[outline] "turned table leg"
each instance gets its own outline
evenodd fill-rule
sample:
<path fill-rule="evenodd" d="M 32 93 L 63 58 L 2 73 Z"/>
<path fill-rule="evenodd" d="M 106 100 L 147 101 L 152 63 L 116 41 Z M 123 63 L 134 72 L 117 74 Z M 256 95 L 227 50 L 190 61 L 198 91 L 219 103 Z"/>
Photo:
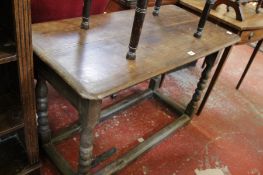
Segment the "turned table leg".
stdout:
<path fill-rule="evenodd" d="M 206 86 L 207 82 L 209 78 L 209 76 L 213 66 L 214 66 L 218 53 L 219 52 L 216 52 L 206 57 L 205 60 L 206 66 L 202 73 L 201 77 L 197 85 L 197 89 L 196 87 L 195 92 L 193 95 L 191 100 L 187 106 L 186 111 L 185 109 L 185 114 L 186 114 L 191 117 L 192 117 L 196 110 L 198 105 L 199 100 L 200 101 L 202 93 Z"/>
<path fill-rule="evenodd" d="M 212 90 L 218 78 L 225 63 L 232 49 L 232 46 L 226 48 L 225 49 L 221 57 L 217 67 L 215 71 L 208 87 L 206 92 L 198 109 L 197 114 L 198 115 L 200 115 L 205 105 L 207 100 L 208 100 L 208 96 L 209 97 Z"/>
<path fill-rule="evenodd" d="M 258 42 L 252 54 L 246 67 L 236 87 L 236 89 L 239 89 L 240 86 L 248 71 L 256 56 L 262 44 L 263 40 L 263 39 L 259 41 Z"/>
<path fill-rule="evenodd" d="M 153 14 L 154 16 L 158 16 L 159 14 L 160 8 L 162 4 L 162 0 L 156 0 L 155 3 Z"/>
<path fill-rule="evenodd" d="M 161 83 L 163 75 L 159 75 L 159 76 L 152 78 L 149 83 L 149 89 L 153 90 L 154 91 L 155 91 L 160 88 Z"/>
<path fill-rule="evenodd" d="M 86 100 L 82 99 L 80 103 L 79 110 L 79 114 L 81 122 L 81 127 L 82 129 L 80 139 L 80 151 L 79 162 L 78 175 L 85 175 L 90 174 L 89 170 L 90 171 L 93 159 L 94 159 L 93 154 L 93 131 L 100 118 L 101 104 L 101 100 Z"/>
<path fill-rule="evenodd" d="M 203 30 L 205 26 L 206 21 L 209 15 L 211 9 L 215 2 L 215 0 L 207 0 L 204 8 L 199 21 L 198 26 L 196 33 L 194 33 L 194 36 L 197 38 L 201 38 Z"/>
<path fill-rule="evenodd" d="M 90 11 L 92 0 L 84 0 L 84 4 L 82 14 L 82 19 L 81 28 L 86 30 L 89 29 L 89 21 Z"/>
<path fill-rule="evenodd" d="M 130 60 L 135 60 L 136 58 L 136 49 L 137 49 L 140 38 L 141 33 L 145 17 L 147 9 L 147 6 L 148 0 L 138 0 L 137 2 L 137 6 L 135 11 L 135 15 L 133 24 L 131 36 L 129 46 L 129 50 L 126 56 L 127 59 Z"/>
<path fill-rule="evenodd" d="M 47 81 L 40 77 L 39 77 L 37 81 L 36 88 L 36 100 L 37 106 L 36 104 L 37 109 L 38 121 L 38 130 L 41 138 L 42 144 L 45 144 L 50 142 L 51 138 L 51 132 L 48 121 L 48 100 L 47 96 L 48 94 L 48 90 L 46 82 Z"/>

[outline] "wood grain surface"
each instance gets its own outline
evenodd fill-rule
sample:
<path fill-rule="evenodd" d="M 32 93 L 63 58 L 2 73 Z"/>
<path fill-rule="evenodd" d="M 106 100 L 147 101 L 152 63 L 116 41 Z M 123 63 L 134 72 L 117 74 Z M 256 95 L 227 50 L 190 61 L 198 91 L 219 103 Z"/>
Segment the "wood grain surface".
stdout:
<path fill-rule="evenodd" d="M 22 107 L 24 123 L 24 127 L 26 147 L 29 160 L 31 165 L 38 163 L 39 159 L 39 149 L 37 132 L 36 117 L 35 97 L 34 90 L 34 85 L 33 62 L 33 52 L 32 48 L 31 27 L 31 13 L 30 8 L 31 0 L 14 0 L 13 4 L 14 8 L 14 21 L 16 29 L 16 42 L 18 62 L 18 67 L 20 90 L 20 95 Z"/>
<path fill-rule="evenodd" d="M 167 6 L 163 6 L 159 17 L 152 17 L 153 8 L 149 8 L 146 17 L 137 54 L 137 59 L 134 61 L 127 61 L 125 57 L 128 49 L 128 45 L 130 36 L 126 34 L 131 32 L 134 14 L 134 10 L 125 11 L 107 14 L 92 16 L 90 20 L 90 29 L 86 31 L 80 29 L 81 18 L 77 18 L 38 24 L 33 25 L 33 48 L 36 55 L 60 76 L 77 92 L 84 98 L 91 99 L 100 99 L 148 79 L 174 69 L 180 66 L 234 44 L 241 39 L 235 34 L 227 34 L 226 30 L 208 22 L 206 26 L 202 39 L 196 39 L 193 35 L 196 29 L 199 18 L 188 12 L 173 5 Z M 187 53 L 190 51 L 195 52 L 192 56 Z"/>

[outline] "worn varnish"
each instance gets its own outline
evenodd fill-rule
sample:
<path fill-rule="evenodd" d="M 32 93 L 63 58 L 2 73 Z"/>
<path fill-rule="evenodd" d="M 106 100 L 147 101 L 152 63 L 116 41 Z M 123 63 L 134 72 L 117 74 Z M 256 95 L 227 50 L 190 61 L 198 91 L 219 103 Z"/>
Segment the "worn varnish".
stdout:
<path fill-rule="evenodd" d="M 206 31 L 201 39 L 197 39 L 193 37 L 199 18 L 179 8 L 171 5 L 162 7 L 162 14 L 157 18 L 153 17 L 151 13 L 153 8 L 148 9 L 139 47 L 136 61 L 127 61 L 125 57 L 130 36 L 126 34 L 131 31 L 132 22 L 134 11 L 126 11 L 103 15 L 92 16 L 90 22 L 90 29 L 86 31 L 79 29 L 80 18 L 64 20 L 33 25 L 33 45 L 35 53 L 60 76 L 76 91 L 84 98 L 95 99 L 101 99 L 105 97 L 128 87 L 197 59 L 206 55 L 208 50 L 211 52 L 233 44 L 239 41 L 239 36 L 227 34 L 225 30 L 210 23 L 207 24 Z M 188 54 L 189 50 L 195 52 L 194 57 Z"/>

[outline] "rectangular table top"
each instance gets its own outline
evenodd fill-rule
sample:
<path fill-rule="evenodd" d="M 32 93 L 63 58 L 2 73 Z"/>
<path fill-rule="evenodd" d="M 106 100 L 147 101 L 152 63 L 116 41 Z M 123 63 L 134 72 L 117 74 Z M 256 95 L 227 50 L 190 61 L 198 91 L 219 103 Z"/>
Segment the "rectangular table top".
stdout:
<path fill-rule="evenodd" d="M 87 31 L 80 29 L 81 18 L 77 18 L 37 24 L 33 24 L 33 46 L 35 54 L 46 64 L 61 77 L 75 90 L 84 98 L 91 99 L 100 99 L 136 84 L 171 70 L 202 57 L 234 44 L 241 39 L 235 34 L 229 34 L 222 28 L 209 22 L 207 23 L 202 39 L 193 38 L 193 34 L 196 30 L 199 19 L 200 18 L 182 9 L 173 5 L 169 5 L 161 7 L 160 17 L 154 17 L 151 13 L 153 8 L 148 9 L 137 53 L 137 58 L 134 62 L 126 60 L 126 57 L 134 15 L 134 10 L 124 11 L 100 15 L 92 16 L 90 20 L 91 28 Z M 194 52 L 194 55 L 188 55 L 190 51 Z"/>
<path fill-rule="evenodd" d="M 240 31 L 249 30 L 263 29 L 263 11 L 261 11 L 257 14 L 255 11 L 256 7 L 254 5 L 250 4 L 245 4 L 247 5 L 240 5 L 243 10 L 244 17 L 244 21 L 240 21 L 236 20 L 236 15 L 234 10 L 230 6 L 230 10 L 228 13 L 227 10 L 226 5 L 221 5 L 216 8 L 216 10 L 211 10 L 210 15 L 210 16 L 218 21 L 223 23 L 227 25 Z M 206 1 L 204 0 L 180 0 L 179 3 L 195 11 L 201 12 L 203 9 Z"/>

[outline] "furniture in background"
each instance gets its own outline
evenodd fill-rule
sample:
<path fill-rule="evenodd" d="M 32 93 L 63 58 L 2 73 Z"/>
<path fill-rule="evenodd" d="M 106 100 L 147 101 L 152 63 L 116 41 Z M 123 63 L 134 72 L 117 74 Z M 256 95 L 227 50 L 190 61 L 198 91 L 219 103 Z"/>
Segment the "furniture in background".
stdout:
<path fill-rule="evenodd" d="M 236 19 L 240 21 L 243 21 L 244 19 L 243 9 L 242 4 L 243 6 L 247 4 L 247 3 L 256 2 L 257 4 L 255 8 L 255 13 L 259 13 L 260 12 L 259 9 L 261 8 L 263 0 L 217 0 L 214 5 L 213 8 L 214 9 L 216 9 L 219 5 L 224 4 L 228 7 L 226 9 L 229 13 L 229 7 L 232 7 L 235 11 L 236 15 Z"/>
<path fill-rule="evenodd" d="M 31 4 L 32 12 L 32 22 L 34 23 L 43 22 L 62 19 L 69 18 L 78 17 L 82 16 L 83 0 L 32 0 Z M 99 14 L 104 12 L 109 2 L 109 0 L 93 0 L 91 6 L 91 14 Z"/>
<path fill-rule="evenodd" d="M 261 42 L 263 38 L 263 13 L 255 14 L 254 7 L 250 4 L 246 4 L 248 5 L 243 6 L 243 12 L 246 20 L 242 21 L 235 20 L 235 13 L 231 8 L 229 12 L 225 11 L 226 6 L 223 5 L 218 7 L 216 10 L 211 10 L 210 15 L 210 20 L 215 23 L 229 30 L 228 32 L 229 34 L 234 33 L 239 35 L 242 39 L 236 44 L 244 44 L 259 41 L 251 57 L 248 65 L 245 72 L 246 72 L 249 67 L 249 64 L 251 64 L 259 49 Z M 209 86 L 203 99 L 198 110 L 197 114 L 200 115 L 210 94 L 225 63 L 227 57 L 223 57 L 226 59 L 221 59 L 209 85 Z M 181 0 L 179 4 L 182 7 L 194 13 L 200 14 L 202 12 L 205 2 L 206 1 L 194 0 Z M 239 87 L 242 81 L 242 79 L 237 87 Z M 245 74 L 244 72 L 242 78 Z"/>
<path fill-rule="evenodd" d="M 137 61 L 126 60 L 125 55 L 130 36 L 126 34 L 131 32 L 133 10 L 92 16 L 90 22 L 91 26 L 89 30 L 80 29 L 81 18 L 69 19 L 37 24 L 33 24 L 33 44 L 38 77 L 36 86 L 38 122 L 43 147 L 47 154 L 63 174 L 108 174 L 117 172 L 150 148 L 190 121 L 197 107 L 199 99 L 220 50 L 225 49 L 230 50 L 231 46 L 241 39 L 236 35 L 227 35 L 226 30 L 208 22 L 206 28 L 209 32 L 205 33 L 200 40 L 192 36 L 199 18 L 175 6 L 171 5 L 162 7 L 163 14 L 158 19 L 151 14 L 153 7 L 149 9 L 147 18 L 140 43 L 142 49 L 138 49 Z M 96 172 L 92 168 L 116 152 L 115 147 L 96 157 L 93 156 L 93 129 L 99 122 L 120 111 L 148 97 L 155 97 L 176 111 L 181 116 L 145 140 L 123 156 Z M 157 91 L 160 82 L 158 77 L 162 74 L 176 69 L 186 64 L 194 61 L 205 56 L 206 65 L 193 96 L 188 105 L 182 106 L 177 104 L 169 97 Z M 47 100 L 48 90 L 46 80 L 73 105 L 79 113 L 79 121 L 59 134 L 53 135 L 48 123 Z M 58 142 L 69 137 L 76 132 L 80 132 L 80 153 L 78 169 L 74 171 L 58 152 L 55 147 Z M 148 89 L 105 109 L 101 110 L 101 103 L 104 98 L 135 85 L 150 78 L 150 84 Z"/>
<path fill-rule="evenodd" d="M 38 143 L 36 117 L 35 100 L 33 74 L 33 66 L 31 34 L 31 22 L 30 9 L 26 8 L 30 6 L 29 0 L 1 0 L 0 3 L 0 79 L 1 83 L 0 90 L 0 167 L 0 174 L 3 175 L 26 174 L 39 174 L 40 162 L 39 164 Z"/>
<path fill-rule="evenodd" d="M 123 10 L 132 9 L 136 8 L 136 2 L 138 1 L 134 0 L 110 0 L 109 5 L 108 3 L 107 10 L 105 11 L 110 12 L 120 11 Z M 162 3 L 164 5 L 174 4 L 178 1 L 176 0 L 163 0 Z M 148 2 L 148 6 L 154 6 L 155 2 L 155 0 L 149 0 Z"/>

